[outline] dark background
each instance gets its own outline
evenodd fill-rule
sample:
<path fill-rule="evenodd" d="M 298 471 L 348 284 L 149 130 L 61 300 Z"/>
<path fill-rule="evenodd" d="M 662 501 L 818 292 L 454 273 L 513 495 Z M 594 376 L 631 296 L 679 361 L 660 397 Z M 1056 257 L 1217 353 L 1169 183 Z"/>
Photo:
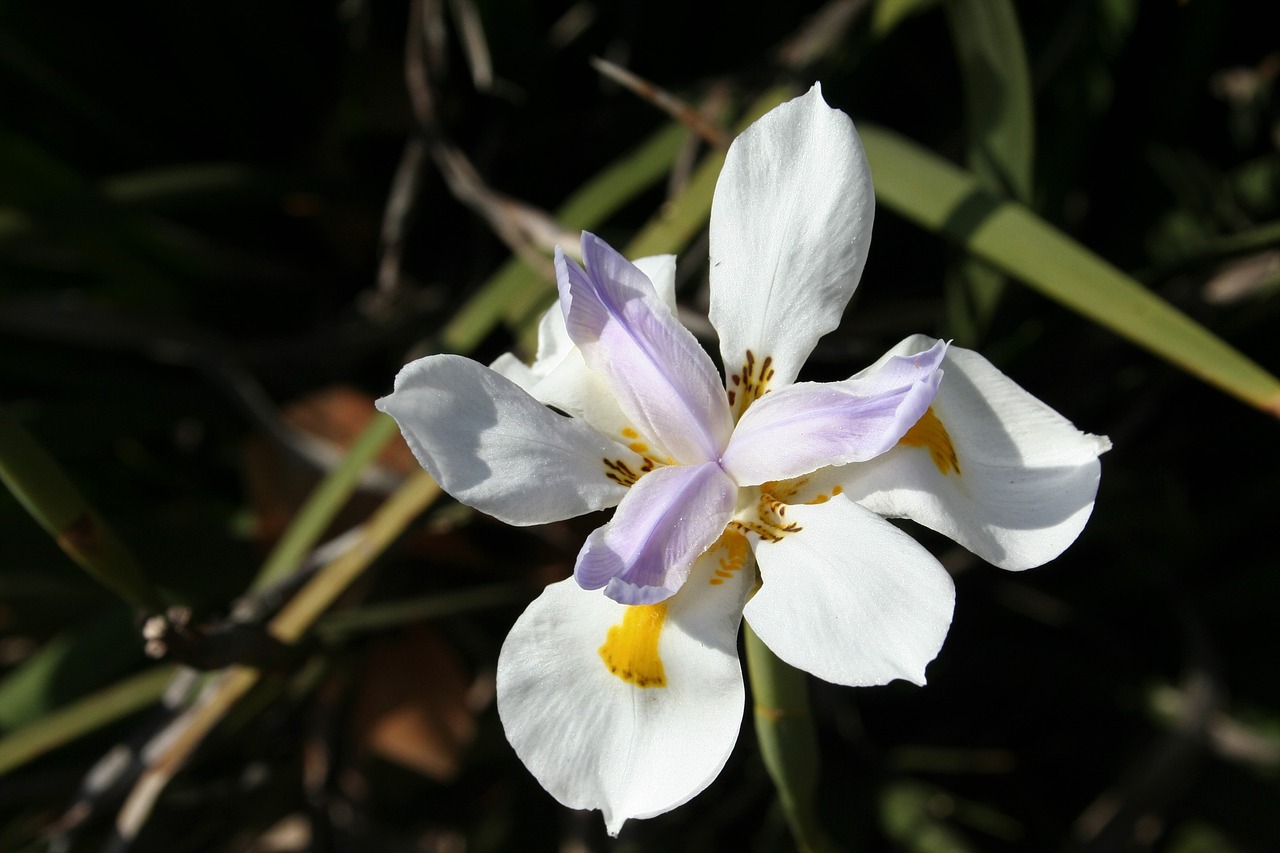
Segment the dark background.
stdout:
<path fill-rule="evenodd" d="M 271 437 L 272 418 L 343 443 L 400 367 L 506 259 L 510 250 L 427 163 L 412 193 L 394 299 L 376 296 L 387 198 L 408 141 L 418 130 L 403 71 L 410 6 L 397 0 L 73 3 L 0 0 L 0 402 L 61 462 L 173 601 L 215 620 L 245 588 L 315 474 Z M 958 578 L 956 621 L 925 687 L 813 688 L 824 761 L 821 799 L 830 831 L 852 850 L 1077 850 L 1260 851 L 1280 849 L 1280 683 L 1277 424 L 1015 283 L 974 346 L 1086 431 L 1111 435 L 1096 513 L 1079 541 L 1058 561 L 1028 574 L 1008 575 L 922 534 Z M 393 625 L 324 645 L 272 676 L 279 689 L 224 724 L 161 798 L 134 850 L 790 850 L 748 723 L 725 773 L 695 801 L 607 841 L 598 816 L 566 812 L 538 787 L 507 746 L 486 690 L 504 633 L 523 605 L 519 601 L 442 619 Z M 1033 208 L 1271 370 L 1280 368 L 1278 237 L 1229 242 L 1265 230 L 1280 214 L 1280 47 L 1261 3 L 1061 1 L 1016 3 L 1034 84 L 1036 131 Z M 827 101 L 962 162 L 967 118 L 947 16 L 928 2 L 883 37 L 872 33 L 870 7 L 820 60 L 800 70 L 781 69 L 772 54 L 818 4 L 546 3 L 512 0 L 444 5 L 442 46 L 428 47 L 435 124 L 493 189 L 547 211 L 667 121 L 653 106 L 601 79 L 587 61 L 603 55 L 692 102 L 715 90 L 739 108 L 771 83 L 822 80 Z M 0 678 L 52 643 L 72 644 L 22 717 L 0 701 L 0 733 L 145 666 L 133 614 L 78 571 L 7 494 L 0 501 Z M 442 507 L 360 581 L 341 606 L 427 597 L 496 582 L 542 583 L 566 574 L 590 520 L 545 531 L 513 530 Z M 954 336 L 945 307 L 960 252 L 881 208 L 867 270 L 845 324 L 818 347 L 809 376 L 848 375 L 910 332 Z M 0 850 L 68 849 L 103 850 L 121 790 L 98 796 L 94 818 L 52 831 L 92 764 L 155 720 L 144 713 L 96 730 L 0 777 Z M 460 41 L 462 9 L 479 12 L 495 82 L 477 87 Z M 664 201 L 661 186 L 612 216 L 600 233 L 624 244 Z M 705 298 L 705 242 L 681 255 L 682 298 L 695 307 Z M 484 361 L 513 346 L 499 329 L 475 353 Z M 421 722 L 420 730 L 387 723 L 397 712 Z M 581 30 L 567 36 L 566 15 L 585 15 Z"/>

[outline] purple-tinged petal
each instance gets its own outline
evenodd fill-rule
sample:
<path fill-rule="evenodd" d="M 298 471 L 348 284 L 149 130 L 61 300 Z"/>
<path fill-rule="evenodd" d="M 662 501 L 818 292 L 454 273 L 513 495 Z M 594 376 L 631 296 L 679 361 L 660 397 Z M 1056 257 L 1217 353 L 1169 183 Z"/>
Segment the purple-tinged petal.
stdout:
<path fill-rule="evenodd" d="M 938 367 L 946 353 L 946 344 L 939 340 L 930 350 L 910 356 L 898 356 L 888 359 L 877 369 L 840 382 L 795 384 L 770 393 L 752 405 L 741 418 L 722 460 L 723 467 L 741 487 L 796 477 L 824 467 L 871 459 L 893 448 L 901 437 L 921 418 L 936 394 L 941 377 Z"/>
<path fill-rule="evenodd" d="M 466 504 L 514 525 L 542 524 L 617 505 L 628 489 L 609 477 L 613 469 L 606 467 L 606 460 L 621 461 L 637 469 L 644 461 L 631 451 L 601 435 L 582 422 L 553 413 L 511 381 L 476 362 L 455 355 L 436 355 L 414 361 L 399 371 L 392 394 L 377 401 L 377 407 L 395 419 L 415 456 L 445 491 Z"/>
<path fill-rule="evenodd" d="M 590 534 L 579 555 L 574 573 L 579 584 L 586 589 L 605 588 L 605 595 L 623 604 L 652 604 L 666 599 L 680 589 L 695 561 L 721 536 L 732 516 L 738 490 L 716 462 L 692 466 L 661 467 L 643 476 L 624 497 L 611 521 Z"/>
<path fill-rule="evenodd" d="M 584 269 L 557 248 L 555 265 L 568 334 L 579 347 L 587 366 L 604 378 L 623 411 L 640 433 L 657 441 L 681 463 L 694 464 L 717 459 L 727 441 L 733 425 L 719 376 L 709 356 L 663 304 L 646 276 L 598 237 L 583 232 Z"/>

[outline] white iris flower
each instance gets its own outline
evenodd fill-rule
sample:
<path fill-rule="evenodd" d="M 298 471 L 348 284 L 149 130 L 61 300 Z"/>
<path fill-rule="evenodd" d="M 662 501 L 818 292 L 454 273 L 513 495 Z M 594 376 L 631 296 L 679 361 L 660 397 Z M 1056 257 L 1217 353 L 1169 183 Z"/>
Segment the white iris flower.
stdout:
<path fill-rule="evenodd" d="M 522 614 L 504 644 L 498 666 L 498 707 L 511 745 L 544 787 L 568 807 L 601 809 L 611 834 L 628 819 L 654 816 L 687 801 L 715 779 L 737 739 L 745 699 L 736 641 L 742 617 L 782 660 L 839 685 L 876 685 L 900 678 L 921 684 L 951 625 L 954 595 L 952 580 L 933 556 L 885 517 L 906 517 L 949 536 L 996 566 L 1017 571 L 1051 560 L 1075 539 L 1092 510 L 1106 438 L 1084 434 L 974 353 L 920 336 L 908 338 L 863 372 L 838 383 L 795 382 L 818 338 L 836 328 L 864 266 L 873 219 L 872 179 L 850 118 L 826 105 L 818 88 L 768 113 L 733 142 L 717 186 L 711 218 L 711 321 L 719 334 L 726 379 L 674 314 L 674 257 L 660 256 L 631 263 L 594 235 L 582 235 L 583 267 L 557 250 L 558 302 L 541 322 L 538 358 L 530 368 L 505 355 L 490 368 L 456 355 L 431 356 L 406 365 L 380 407 L 395 418 L 420 462 L 448 493 L 466 504 L 515 525 L 541 524 L 615 506 L 613 518 L 587 538 L 572 578 L 552 585 Z"/>

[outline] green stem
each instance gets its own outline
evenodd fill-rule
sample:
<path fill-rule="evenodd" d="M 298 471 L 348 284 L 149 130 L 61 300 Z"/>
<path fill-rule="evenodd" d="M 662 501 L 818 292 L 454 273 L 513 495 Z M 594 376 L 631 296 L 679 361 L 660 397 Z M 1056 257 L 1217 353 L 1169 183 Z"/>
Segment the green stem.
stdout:
<path fill-rule="evenodd" d="M 395 420 L 379 413 L 355 440 L 337 468 L 330 472 L 310 495 L 268 557 L 251 587 L 251 591 L 259 591 L 289 575 L 302 563 L 354 491 L 366 466 L 373 460 L 397 431 Z"/>
<path fill-rule="evenodd" d="M 819 770 L 818 748 L 810 708 L 806 675 L 780 660 L 759 638 L 748 625 L 744 625 L 747 666 L 753 699 L 756 734 L 765 766 L 777 789 L 780 803 L 798 847 L 802 853 L 819 853 L 832 850 L 832 845 L 819 825 L 815 803 Z"/>

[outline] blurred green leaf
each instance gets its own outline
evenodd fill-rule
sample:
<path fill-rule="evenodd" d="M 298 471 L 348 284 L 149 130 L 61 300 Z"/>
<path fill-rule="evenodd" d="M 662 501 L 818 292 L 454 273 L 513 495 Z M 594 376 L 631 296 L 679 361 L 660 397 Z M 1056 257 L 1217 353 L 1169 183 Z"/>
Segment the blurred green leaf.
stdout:
<path fill-rule="evenodd" d="M 142 659 L 141 643 L 132 617 L 125 609 L 117 607 L 74 629 L 70 629 L 48 641 L 33 655 L 7 674 L 0 684 L 0 733 L 6 733 L 30 724 L 98 686 L 107 679 Z"/>
<path fill-rule="evenodd" d="M 976 853 L 978 848 L 941 818 L 951 811 L 949 799 L 922 784 L 905 781 L 889 784 L 882 792 L 880 806 L 881 819 L 886 835 L 904 850 L 914 853 Z"/>
<path fill-rule="evenodd" d="M 82 698 L 73 703 L 41 717 L 0 740 L 0 776 L 70 741 L 145 708 L 157 701 L 162 696 L 174 673 L 174 667 L 164 666 L 144 671 Z"/>
<path fill-rule="evenodd" d="M 5 411 L 0 410 L 0 479 L 19 501 L 68 555 L 91 576 L 135 607 L 154 612 L 163 609 L 164 603 L 158 592 L 147 579 L 131 553 L 95 509 L 91 507 L 54 459 Z"/>
<path fill-rule="evenodd" d="M 871 30 L 874 37 L 878 39 L 887 35 L 907 18 L 920 13 L 937 4 L 940 0 L 877 0 L 872 16 Z"/>
<path fill-rule="evenodd" d="M 1012 3 L 1007 0 L 947 0 L 945 5 L 956 51 L 964 93 L 968 142 L 967 164 L 984 187 L 1030 206 L 1034 155 L 1034 122 L 1030 76 L 1022 36 Z M 999 272 L 977 258 L 967 257 L 950 273 L 947 290 L 950 328 L 960 342 L 975 344 L 983 337 L 993 318 L 1005 283 Z"/>
<path fill-rule="evenodd" d="M 1034 121 L 1030 75 L 1022 36 L 1013 4 L 1007 0 L 948 0 L 945 4 L 956 50 L 964 93 L 969 146 L 967 158 L 970 170 L 987 186 L 1026 204 L 1030 203 L 1034 154 Z"/>
<path fill-rule="evenodd" d="M 1280 417 L 1280 380 L 1146 288 L 1018 204 L 983 190 L 976 177 L 920 146 L 884 128 L 864 122 L 859 128 L 871 165 L 879 202 L 931 232 L 946 236 L 965 249 L 1049 297 L 1252 406 Z"/>

